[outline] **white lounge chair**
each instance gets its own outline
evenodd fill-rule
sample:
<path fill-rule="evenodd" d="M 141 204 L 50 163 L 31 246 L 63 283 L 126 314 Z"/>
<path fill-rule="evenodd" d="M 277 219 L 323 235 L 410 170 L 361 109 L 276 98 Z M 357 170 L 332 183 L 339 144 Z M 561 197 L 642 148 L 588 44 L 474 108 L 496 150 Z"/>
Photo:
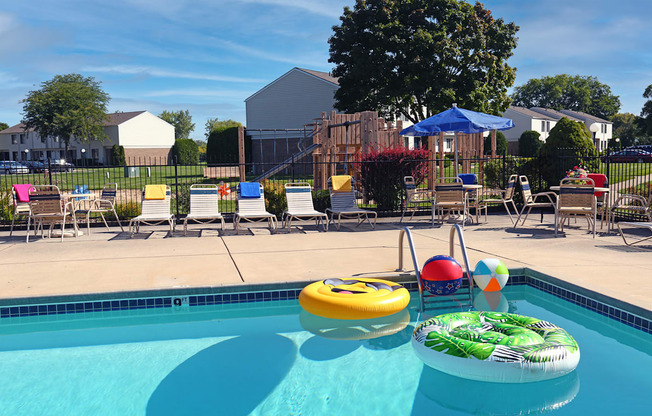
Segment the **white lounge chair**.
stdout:
<path fill-rule="evenodd" d="M 300 182 L 296 183 L 288 183 L 284 185 L 288 209 L 283 214 L 283 224 L 290 232 L 291 224 L 293 219 L 308 221 L 315 219 L 317 228 L 321 224 L 325 231 L 328 231 L 328 217 L 324 212 L 315 211 L 312 196 L 312 190 L 310 184 L 305 182 Z"/>
<path fill-rule="evenodd" d="M 208 184 L 193 184 L 190 188 L 190 212 L 184 219 L 184 236 L 187 235 L 187 224 L 189 220 L 203 224 L 210 223 L 217 220 L 221 221 L 221 229 L 224 230 L 224 219 L 219 210 L 219 202 L 218 185 Z"/>
<path fill-rule="evenodd" d="M 141 224 L 148 225 L 157 225 L 168 221 L 171 235 L 175 229 L 175 217 L 170 211 L 170 205 L 171 191 L 169 186 L 165 185 L 146 185 L 142 193 L 142 202 L 141 215 L 131 219 L 129 223 L 129 234 L 131 239 L 134 234 L 139 232 L 139 228 Z M 164 188 L 164 196 L 162 194 Z"/>
<path fill-rule="evenodd" d="M 271 232 L 275 231 L 277 227 L 277 219 L 275 215 L 266 211 L 263 186 L 257 182 L 252 183 L 242 182 L 237 186 L 237 197 L 238 211 L 234 217 L 234 228 L 238 233 L 241 220 L 249 222 L 258 222 L 267 220 Z M 257 187 L 258 192 L 254 191 Z"/>
<path fill-rule="evenodd" d="M 652 235 L 647 237 L 640 238 L 637 240 L 630 242 L 628 242 L 623 231 L 622 226 L 647 229 L 652 233 L 652 222 L 618 222 L 617 225 L 619 231 L 626 245 L 631 246 L 639 243 L 645 241 L 652 239 Z"/>
<path fill-rule="evenodd" d="M 330 214 L 329 221 L 334 222 L 337 216 L 337 228 L 339 231 L 342 218 L 355 218 L 358 220 L 357 227 L 367 219 L 372 229 L 375 229 L 377 214 L 376 212 L 359 208 L 357 202 L 355 195 L 355 183 L 353 179 L 350 175 L 341 175 L 338 177 L 333 177 L 329 178 L 328 182 L 330 197 L 331 208 L 326 208 L 326 214 Z M 333 186 L 333 181 L 343 183 L 343 186 Z M 369 215 L 374 215 L 374 223 L 369 219 Z"/>

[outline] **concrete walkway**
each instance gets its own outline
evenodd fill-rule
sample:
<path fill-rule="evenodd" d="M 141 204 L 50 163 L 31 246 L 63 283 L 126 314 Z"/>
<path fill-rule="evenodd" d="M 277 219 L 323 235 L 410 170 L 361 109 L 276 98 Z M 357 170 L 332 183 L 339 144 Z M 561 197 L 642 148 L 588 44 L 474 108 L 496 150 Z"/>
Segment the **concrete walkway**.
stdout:
<path fill-rule="evenodd" d="M 402 225 L 394 218 L 381 219 L 375 232 L 364 226 L 343 225 L 341 231 L 318 232 L 314 225 L 308 224 L 289 233 L 282 231 L 273 235 L 262 225 L 255 225 L 236 236 L 228 223 L 226 232 L 217 232 L 217 225 L 197 226 L 185 237 L 178 231 L 173 238 L 167 237 L 163 227 L 142 227 L 144 232 L 132 239 L 125 233 L 109 232 L 102 228 L 94 228 L 91 236 L 68 238 L 62 243 L 57 239 L 35 239 L 27 245 L 24 241 L 25 231 L 19 231 L 10 239 L 7 232 L 0 232 L 0 300 L 34 297 L 196 287 L 213 287 L 265 283 L 317 280 L 330 277 L 371 276 L 394 272 L 397 267 L 399 229 L 406 224 L 411 227 L 421 265 L 430 256 L 449 253 L 449 224 L 431 227 L 426 217 L 416 217 L 414 221 Z M 513 229 L 507 215 L 492 214 L 487 222 L 466 226 L 464 233 L 472 268 L 482 258 L 493 257 L 501 258 L 509 268 L 527 267 L 648 310 L 652 310 L 652 247 L 633 248 L 625 246 L 618 234 L 602 232 L 594 239 L 587 231 L 585 220 L 579 219 L 555 239 L 552 215 L 546 214 L 541 224 L 539 214 L 531 216 L 525 225 Z M 406 268 L 413 269 L 406 247 Z M 462 256 L 457 248 L 456 257 L 462 264 Z"/>

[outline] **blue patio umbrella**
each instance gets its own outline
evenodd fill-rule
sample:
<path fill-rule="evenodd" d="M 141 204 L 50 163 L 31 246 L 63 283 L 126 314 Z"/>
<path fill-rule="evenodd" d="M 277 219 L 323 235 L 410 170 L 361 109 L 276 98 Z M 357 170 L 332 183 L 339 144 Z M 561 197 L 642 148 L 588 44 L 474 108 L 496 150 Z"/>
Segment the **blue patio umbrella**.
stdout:
<path fill-rule="evenodd" d="M 436 133 L 447 132 L 455 132 L 455 170 L 457 175 L 458 157 L 457 133 L 479 133 L 491 130 L 505 130 L 514 127 L 512 119 L 500 117 L 478 112 L 462 109 L 453 104 L 453 108 L 432 116 L 402 130 L 399 134 L 410 136 L 430 136 Z"/>

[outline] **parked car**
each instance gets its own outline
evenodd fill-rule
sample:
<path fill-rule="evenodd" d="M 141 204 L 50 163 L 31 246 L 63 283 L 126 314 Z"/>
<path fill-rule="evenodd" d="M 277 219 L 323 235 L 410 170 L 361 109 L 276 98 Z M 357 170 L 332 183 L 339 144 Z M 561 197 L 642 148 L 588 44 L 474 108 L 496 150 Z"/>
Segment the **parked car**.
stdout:
<path fill-rule="evenodd" d="M 25 164 L 29 169 L 30 173 L 40 173 L 44 172 L 47 168 L 47 167 L 43 162 L 37 161 L 26 161 Z"/>
<path fill-rule="evenodd" d="M 48 161 L 43 162 L 47 170 L 48 165 L 52 172 L 71 172 L 75 169 L 75 165 L 71 163 L 67 162 L 63 159 L 51 159 L 48 164 Z"/>
<path fill-rule="evenodd" d="M 603 162 L 608 160 L 609 162 L 614 163 L 635 162 L 639 163 L 648 162 L 652 162 L 652 153 L 641 149 L 628 148 L 612 154 L 607 156 L 603 156 L 602 159 Z"/>
<path fill-rule="evenodd" d="M 0 173 L 7 174 L 29 173 L 29 168 L 16 161 L 0 161 Z"/>
<path fill-rule="evenodd" d="M 629 148 L 637 149 L 640 149 L 645 151 L 650 152 L 652 153 L 652 145 L 636 145 Z"/>

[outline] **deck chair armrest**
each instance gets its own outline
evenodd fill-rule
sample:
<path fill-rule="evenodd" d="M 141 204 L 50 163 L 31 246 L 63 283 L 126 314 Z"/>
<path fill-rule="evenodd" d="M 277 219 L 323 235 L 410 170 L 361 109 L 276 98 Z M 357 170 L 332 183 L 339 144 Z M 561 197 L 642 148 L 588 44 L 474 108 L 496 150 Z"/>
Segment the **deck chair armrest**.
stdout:
<path fill-rule="evenodd" d="M 535 202 L 537 198 L 542 197 L 546 197 L 549 201 L 551 203 L 556 203 L 557 199 L 557 194 L 553 192 L 540 192 L 542 193 L 533 194 L 532 197 L 532 201 Z"/>
<path fill-rule="evenodd" d="M 643 197 L 639 195 L 629 194 L 623 194 L 618 197 L 614 203 L 612 209 L 614 209 L 618 208 L 619 204 L 624 201 L 628 202 L 630 202 L 622 205 L 633 205 L 630 203 L 635 202 L 640 203 L 642 207 L 646 207 L 648 201 Z"/>

